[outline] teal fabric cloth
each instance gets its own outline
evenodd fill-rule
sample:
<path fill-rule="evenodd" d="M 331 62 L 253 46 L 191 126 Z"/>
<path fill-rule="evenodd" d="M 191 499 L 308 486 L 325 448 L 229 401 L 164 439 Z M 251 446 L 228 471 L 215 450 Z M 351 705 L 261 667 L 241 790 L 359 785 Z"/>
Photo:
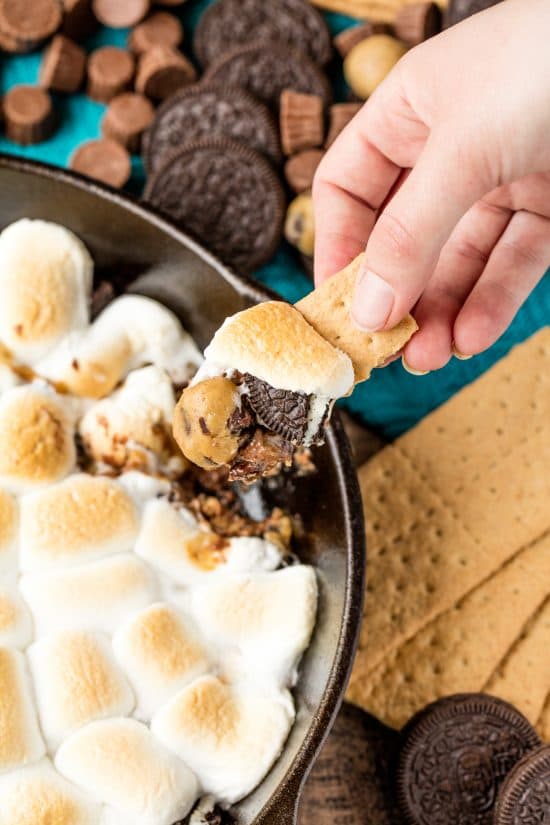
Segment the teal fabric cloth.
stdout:
<path fill-rule="evenodd" d="M 387 438 L 393 438 L 406 430 L 465 385 L 472 381 L 499 359 L 515 344 L 525 339 L 538 329 L 550 322 L 550 278 L 548 273 L 523 306 L 509 329 L 489 351 L 469 361 L 452 360 L 444 369 L 422 377 L 414 377 L 405 372 L 399 362 L 377 371 L 369 381 L 357 388 L 352 397 L 342 403 Z M 59 113 L 60 127 L 54 136 L 45 143 L 30 147 L 20 147 L 0 137 L 0 151 L 48 162 L 60 166 L 66 166 L 74 149 L 82 142 L 100 136 L 100 123 L 105 107 L 80 94 L 56 99 L 56 108 Z M 301 268 L 291 248 L 284 243 L 273 259 L 255 274 L 257 279 L 293 302 L 311 289 L 311 282 Z M 0 93 L 4 92 L 16 83 L 36 83 L 41 57 L 40 53 L 2 58 L 0 66 Z M 179 12 L 185 27 L 185 50 L 189 55 L 193 27 L 210 0 L 189 0 Z M 90 50 L 104 44 L 125 45 L 127 33 L 103 28 L 85 44 Z M 133 157 L 132 176 L 128 189 L 133 195 L 139 195 L 143 185 L 143 168 L 139 157 Z M 352 20 L 336 14 L 327 14 L 327 19 L 334 34 L 352 24 Z M 336 98 L 344 99 L 345 85 L 339 68 L 334 68 L 333 76 Z"/>

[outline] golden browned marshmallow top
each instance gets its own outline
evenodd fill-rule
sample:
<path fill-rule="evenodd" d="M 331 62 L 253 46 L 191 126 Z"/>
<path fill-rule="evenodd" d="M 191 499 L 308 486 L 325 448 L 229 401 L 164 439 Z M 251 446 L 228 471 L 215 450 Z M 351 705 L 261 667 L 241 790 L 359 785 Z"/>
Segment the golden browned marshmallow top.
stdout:
<path fill-rule="evenodd" d="M 184 455 L 195 464 L 206 469 L 227 464 L 236 456 L 238 449 L 238 435 L 231 432 L 229 425 L 230 416 L 240 407 L 239 393 L 233 382 L 221 375 L 200 382 L 185 389 L 177 404 L 174 416 L 173 428 L 174 436 Z"/>

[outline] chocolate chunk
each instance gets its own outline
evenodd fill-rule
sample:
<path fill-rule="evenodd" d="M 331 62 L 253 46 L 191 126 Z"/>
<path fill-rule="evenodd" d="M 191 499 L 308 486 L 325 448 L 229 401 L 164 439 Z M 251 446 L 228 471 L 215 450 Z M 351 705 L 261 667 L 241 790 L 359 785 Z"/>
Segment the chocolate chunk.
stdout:
<path fill-rule="evenodd" d="M 222 82 L 241 87 L 277 110 L 283 90 L 289 89 L 319 96 L 326 105 L 331 100 L 331 89 L 327 78 L 323 71 L 302 52 L 274 42 L 257 41 L 246 46 L 236 48 L 227 52 L 220 58 L 209 66 L 204 76 L 204 80 Z"/>
<path fill-rule="evenodd" d="M 140 22 L 145 17 L 149 10 L 151 5 L 150 0 L 92 0 L 92 5 L 93 11 L 98 20 L 104 25 L 113 28 L 125 28 L 133 26 Z"/>
<path fill-rule="evenodd" d="M 102 120 L 102 131 L 105 136 L 115 140 L 133 153 L 139 152 L 142 134 L 150 125 L 153 120 L 155 112 L 151 103 L 145 96 L 132 92 L 126 92 L 112 99 Z"/>
<path fill-rule="evenodd" d="M 282 436 L 285 440 L 294 445 L 303 444 L 308 428 L 311 397 L 305 394 L 275 388 L 254 376 L 246 373 L 245 381 L 248 392 L 248 400 L 257 417 L 259 423 L 269 430 Z M 315 438 L 321 440 L 322 427 Z"/>
<path fill-rule="evenodd" d="M 355 45 L 374 34 L 383 34 L 390 33 L 390 27 L 383 23 L 367 22 L 362 23 L 362 24 L 348 28 L 339 33 L 334 39 L 334 44 L 341 57 L 345 58 Z"/>
<path fill-rule="evenodd" d="M 503 0 L 450 0 L 445 16 L 445 26 L 453 25 L 470 16 L 476 13 L 484 10 L 495 5 Z"/>
<path fill-rule="evenodd" d="M 86 176 L 104 183 L 116 188 L 122 188 L 129 179 L 131 172 L 131 162 L 129 154 L 123 146 L 111 139 L 103 138 L 104 139 L 90 141 L 81 145 L 72 156 L 70 163 L 70 168 Z"/>
<path fill-rule="evenodd" d="M 39 143 L 49 138 L 55 129 L 55 115 L 50 95 L 42 89 L 33 86 L 21 85 L 10 88 L 3 100 L 3 108 L 6 136 L 11 140 L 21 145 L 29 145 Z"/>
<path fill-rule="evenodd" d="M 90 311 L 91 319 L 94 320 L 100 313 L 114 298 L 116 294 L 112 283 L 108 281 L 101 281 L 93 291 L 91 299 Z"/>
<path fill-rule="evenodd" d="M 441 29 L 441 12 L 438 6 L 432 2 L 422 2 L 403 6 L 398 11 L 394 21 L 394 30 L 397 37 L 409 45 L 414 46 L 437 34 Z"/>
<path fill-rule="evenodd" d="M 143 160 L 149 172 L 157 169 L 169 153 L 186 143 L 208 137 L 222 137 L 233 138 L 266 155 L 276 164 L 280 162 L 281 156 L 277 131 L 270 112 L 250 95 L 241 89 L 234 87 L 196 85 L 180 91 L 160 106 L 149 132 Z"/>
<path fill-rule="evenodd" d="M 60 92 L 71 93 L 76 92 L 82 84 L 86 68 L 86 53 L 82 48 L 64 35 L 57 35 L 51 42 L 44 55 L 40 71 L 40 85 L 45 88 Z"/>
<path fill-rule="evenodd" d="M 153 14 L 133 29 L 128 40 L 128 47 L 136 54 L 140 54 L 157 45 L 165 46 L 176 49 L 180 46 L 183 40 L 183 28 L 178 18 L 172 14 L 160 11 Z"/>
<path fill-rule="evenodd" d="M 209 7 L 201 17 L 195 33 L 194 50 L 201 64 L 205 67 L 218 60 L 223 53 L 234 47 L 248 44 L 251 40 L 277 41 L 306 53 L 316 62 L 323 66 L 330 60 L 332 51 L 328 27 L 319 13 L 306 0 L 230 0 L 221 0 Z"/>
<path fill-rule="evenodd" d="M 96 29 L 98 24 L 91 8 L 91 0 L 62 0 L 63 16 L 61 30 L 68 37 L 74 40 L 81 40 L 91 35 Z"/>
<path fill-rule="evenodd" d="M 167 214 L 227 263 L 247 273 L 271 258 L 281 239 L 284 213 L 284 194 L 278 178 L 267 161 L 258 153 L 235 141 L 223 139 L 208 139 L 186 145 L 169 157 L 166 161 L 149 179 L 144 198 Z"/>
<path fill-rule="evenodd" d="M 316 170 L 324 154 L 322 150 L 316 149 L 311 149 L 300 152 L 289 159 L 285 165 L 284 173 L 289 186 L 298 194 L 311 188 Z"/>
<path fill-rule="evenodd" d="M 38 47 L 42 42 L 55 33 L 62 23 L 62 10 L 59 0 L 33 0 L 29 3 L 22 0 L 0 0 L 0 31 L 6 43 L 11 46 L 8 50 L 15 52 L 28 52 Z"/>
<path fill-rule="evenodd" d="M 268 477 L 279 474 L 282 467 L 291 467 L 293 451 L 292 445 L 280 436 L 257 429 L 251 439 L 244 448 L 239 451 L 231 466 L 228 477 L 229 481 L 240 481 L 246 483 L 252 483 L 262 477 Z"/>
<path fill-rule="evenodd" d="M 133 57 L 130 53 L 123 49 L 111 46 L 106 46 L 93 51 L 88 60 L 88 84 L 87 93 L 91 98 L 100 102 L 108 102 L 117 95 L 126 90 L 130 86 L 134 73 L 135 66 Z"/>
<path fill-rule="evenodd" d="M 362 107 L 363 103 L 339 103 L 331 106 L 329 110 L 329 128 L 327 137 L 325 143 L 325 148 L 328 149 L 347 125 Z"/>
<path fill-rule="evenodd" d="M 281 142 L 283 150 L 286 155 L 291 155 L 303 149 L 319 147 L 323 142 L 324 130 L 323 102 L 319 96 L 299 93 L 289 89 L 285 89 L 282 94 L 280 100 L 280 124 Z"/>
<path fill-rule="evenodd" d="M 163 100 L 196 80 L 196 71 L 190 62 L 179 52 L 175 49 L 165 46 L 158 45 L 153 47 L 140 56 L 136 78 L 135 87 L 137 91 L 156 100 Z"/>
<path fill-rule="evenodd" d="M 397 796 L 406 822 L 412 825 L 448 825 L 452 823 L 467 823 L 471 825 L 491 825 L 498 791 L 505 777 L 524 755 L 541 744 L 537 734 L 522 714 L 506 702 L 483 694 L 462 694 L 434 702 L 414 717 L 404 731 L 397 772 Z"/>
<path fill-rule="evenodd" d="M 496 805 L 494 821 L 495 825 L 535 825 L 549 822 L 550 812 L 550 745 L 545 745 L 525 756 L 513 769 L 508 775 L 501 788 Z"/>

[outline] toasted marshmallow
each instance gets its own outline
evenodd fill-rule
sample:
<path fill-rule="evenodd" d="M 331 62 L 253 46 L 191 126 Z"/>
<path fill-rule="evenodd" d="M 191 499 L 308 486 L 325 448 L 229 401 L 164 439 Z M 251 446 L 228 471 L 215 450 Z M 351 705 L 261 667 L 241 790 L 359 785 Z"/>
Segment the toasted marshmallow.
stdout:
<path fill-rule="evenodd" d="M 277 683 L 282 686 L 293 680 L 296 664 L 309 643 L 315 620 L 317 601 L 317 583 L 314 568 L 304 565 L 295 565 L 272 573 L 240 574 L 215 577 L 201 587 L 195 588 L 191 595 L 191 609 L 202 630 L 210 640 L 223 647 L 236 647 L 243 655 L 251 673 L 261 679 L 274 677 Z"/>
<path fill-rule="evenodd" d="M 0 574 L 11 572 L 17 567 L 17 556 L 16 552 L 18 523 L 18 509 L 14 498 L 5 491 L 0 488 Z"/>
<path fill-rule="evenodd" d="M 125 816 L 132 816 L 135 825 L 171 825 L 187 815 L 197 796 L 198 788 L 196 779 L 187 766 L 157 743 L 148 728 L 140 722 L 128 719 L 111 719 L 91 723 L 66 740 L 58 751 L 55 761 L 57 769 L 69 779 Z"/>
<path fill-rule="evenodd" d="M 138 534 L 139 524 L 138 511 L 131 497 L 112 479 L 81 474 L 70 477 L 58 484 L 21 498 L 20 564 L 23 572 L 36 572 L 40 570 L 79 564 L 96 558 L 130 550 Z"/>
<path fill-rule="evenodd" d="M 239 538 L 225 539 L 212 532 L 208 532 L 200 527 L 192 514 L 184 508 L 176 508 L 163 498 L 148 502 L 145 509 L 140 533 L 134 551 L 177 584 L 187 586 L 200 582 L 206 575 L 218 570 L 230 569 L 242 571 L 275 569 L 280 562 L 280 551 L 272 544 L 257 538 Z"/>
<path fill-rule="evenodd" d="M 252 790 L 265 775 L 281 751 L 295 716 L 289 693 L 267 694 L 229 686 L 213 676 L 204 676 L 185 688 L 153 717 L 152 731 L 166 746 L 186 762 L 198 777 L 203 790 L 225 803 L 236 802 Z"/>
<path fill-rule="evenodd" d="M 32 620 L 27 606 L 21 597 L 15 583 L 6 580 L 0 582 L 0 645 L 24 648 L 31 642 L 33 633 Z"/>
<path fill-rule="evenodd" d="M 101 634 L 84 631 L 66 631 L 45 637 L 32 645 L 27 654 L 34 683 L 37 704 L 42 731 L 49 750 L 54 753 L 63 740 L 79 728 L 94 720 L 130 714 L 135 704 L 133 694 L 129 685 L 113 656 L 109 639 Z"/>
<path fill-rule="evenodd" d="M 97 462 L 120 468 L 136 468 L 151 471 L 166 470 L 179 476 L 185 469 L 186 463 L 171 436 L 171 424 L 175 403 L 173 385 L 166 371 L 155 366 L 148 366 L 130 373 L 122 387 L 90 408 L 81 420 L 79 429 L 87 454 Z"/>
<path fill-rule="evenodd" d="M 193 622 L 167 603 L 156 603 L 132 616 L 113 638 L 114 653 L 128 676 L 137 696 L 136 717 L 147 721 L 157 709 L 188 683 L 208 670 L 210 665 L 209 658 Z"/>
<path fill-rule="evenodd" d="M 0 338 L 18 360 L 31 365 L 42 357 L 64 336 L 72 330 L 85 327 L 89 320 L 88 304 L 92 284 L 93 262 L 85 246 L 73 233 L 61 226 L 45 221 L 23 219 L 12 224 L 0 234 Z"/>
<path fill-rule="evenodd" d="M 13 492 L 20 493 L 61 480 L 74 468 L 76 457 L 74 442 L 73 412 L 71 404 L 48 388 L 35 385 L 27 385 L 7 391 L 0 398 L 0 483 Z"/>
<path fill-rule="evenodd" d="M 13 388 L 21 384 L 21 380 L 11 368 L 7 364 L 0 362 L 0 395 L 8 390 Z"/>
<path fill-rule="evenodd" d="M 1 647 L 0 655 L 0 773 L 41 759 L 45 752 L 45 746 L 40 733 L 33 703 L 30 685 L 23 654 L 11 648 Z"/>
<path fill-rule="evenodd" d="M 175 384 L 185 383 L 189 380 L 203 360 L 201 353 L 174 313 L 158 302 L 140 295 L 124 295 L 113 301 L 101 314 L 96 321 L 106 327 L 112 326 L 124 330 L 131 345 L 132 356 L 130 368 L 134 369 L 150 363 L 166 370 Z"/>
<path fill-rule="evenodd" d="M 20 584 L 20 589 L 31 610 L 37 636 L 64 630 L 94 630 L 112 633 L 129 614 L 155 601 L 159 595 L 157 582 L 151 570 L 131 554 L 123 554 L 65 570 L 23 575 Z"/>
<path fill-rule="evenodd" d="M 101 806 L 97 804 L 90 798 L 60 775 L 47 758 L 37 763 L 12 772 L 0 778 L 0 825 L 98 825 L 102 814 Z"/>

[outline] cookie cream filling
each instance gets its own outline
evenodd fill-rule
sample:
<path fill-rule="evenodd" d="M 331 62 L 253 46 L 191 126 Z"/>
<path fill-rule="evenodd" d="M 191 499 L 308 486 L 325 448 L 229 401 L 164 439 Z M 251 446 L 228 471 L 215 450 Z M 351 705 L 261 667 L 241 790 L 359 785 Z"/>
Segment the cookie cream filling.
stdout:
<path fill-rule="evenodd" d="M 0 234 L 0 490 L 0 808 L 0 822 L 81 825 L 175 825 L 191 813 L 199 799 L 225 805 L 238 801 L 260 783 L 282 750 L 296 716 L 291 687 L 315 625 L 318 585 L 313 567 L 298 564 L 283 568 L 290 528 L 290 518 L 274 511 L 255 523 L 234 511 L 233 491 L 212 476 L 201 486 L 171 439 L 169 428 L 179 383 L 188 382 L 203 358 L 172 312 L 146 298 L 122 295 L 90 323 L 91 258 L 79 240 L 64 228 L 45 222 L 22 221 Z M 16 274 L 44 289 L 46 318 L 35 318 L 35 294 L 14 284 Z M 314 403 L 307 430 L 318 427 L 324 412 Z M 200 821 L 205 803 L 193 816 Z M 246 389 L 234 387 L 237 399 Z"/>

